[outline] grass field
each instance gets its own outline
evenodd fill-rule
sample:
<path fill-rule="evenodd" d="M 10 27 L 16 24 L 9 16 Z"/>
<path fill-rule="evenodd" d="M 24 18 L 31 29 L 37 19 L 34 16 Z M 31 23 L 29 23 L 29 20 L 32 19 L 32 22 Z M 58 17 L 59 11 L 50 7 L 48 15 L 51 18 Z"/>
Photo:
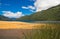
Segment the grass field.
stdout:
<path fill-rule="evenodd" d="M 0 21 L 0 39 L 60 39 L 60 23 L 32 23 L 18 22 L 12 22 Z"/>
<path fill-rule="evenodd" d="M 13 22 L 4 21 L 0 21 L 0 29 L 31 29 L 35 27 L 36 26 L 44 25 L 46 24 L 41 24 L 33 23 L 21 22 L 17 22 L 13 21 Z"/>

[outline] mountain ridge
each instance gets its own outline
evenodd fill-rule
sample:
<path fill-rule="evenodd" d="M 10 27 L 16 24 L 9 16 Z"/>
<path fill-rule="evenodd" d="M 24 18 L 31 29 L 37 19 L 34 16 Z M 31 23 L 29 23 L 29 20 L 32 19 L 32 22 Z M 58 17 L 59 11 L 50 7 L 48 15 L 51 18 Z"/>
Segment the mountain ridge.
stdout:
<path fill-rule="evenodd" d="M 21 21 L 22 20 L 27 21 L 31 20 L 30 21 L 34 20 L 32 21 L 60 21 L 60 5 L 58 5 L 53 7 L 52 7 L 46 10 L 45 10 L 31 14 L 32 15 L 21 16 L 23 17 L 18 18 L 14 19 L 16 18 L 9 18 L 2 15 L 0 15 L 0 20 L 3 21 Z"/>
<path fill-rule="evenodd" d="M 60 21 L 60 5 L 59 5 L 52 7 L 46 10 L 45 10 L 31 14 L 31 15 L 24 16 L 20 18 L 16 19 L 19 20 L 35 20 L 39 21 L 37 20 L 42 21 Z"/>

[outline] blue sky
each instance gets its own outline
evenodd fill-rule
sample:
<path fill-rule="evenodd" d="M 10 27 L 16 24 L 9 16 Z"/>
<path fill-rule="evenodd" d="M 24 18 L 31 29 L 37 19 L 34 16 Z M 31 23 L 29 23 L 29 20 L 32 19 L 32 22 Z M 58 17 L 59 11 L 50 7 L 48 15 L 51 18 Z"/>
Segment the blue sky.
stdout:
<path fill-rule="evenodd" d="M 30 11 L 30 9 L 23 9 L 22 6 L 27 6 L 25 7 L 30 6 L 34 6 L 33 2 L 34 4 L 34 1 L 28 0 L 0 0 L 0 4 L 1 2 L 0 7 L 0 14 L 2 14 L 1 11 L 8 11 L 15 12 L 19 11 L 26 15 L 29 14 L 33 13 L 34 12 Z"/>
<path fill-rule="evenodd" d="M 25 15 L 29 15 L 36 12 L 40 11 L 45 10 L 54 6 L 56 6 L 60 4 L 60 0 L 0 0 L 0 15 L 3 15 L 10 18 L 18 18 Z"/>

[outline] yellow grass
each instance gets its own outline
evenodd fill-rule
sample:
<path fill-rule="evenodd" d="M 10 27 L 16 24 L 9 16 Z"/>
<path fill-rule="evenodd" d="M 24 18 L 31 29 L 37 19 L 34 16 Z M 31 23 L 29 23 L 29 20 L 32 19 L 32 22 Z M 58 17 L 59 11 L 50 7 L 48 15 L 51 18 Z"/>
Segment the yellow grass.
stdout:
<path fill-rule="evenodd" d="M 40 25 L 38 26 L 44 25 L 46 24 L 43 24 L 31 23 L 19 22 L 11 21 L 13 22 L 8 21 L 10 22 L 6 21 L 0 21 L 0 29 L 32 29 L 37 26 Z"/>

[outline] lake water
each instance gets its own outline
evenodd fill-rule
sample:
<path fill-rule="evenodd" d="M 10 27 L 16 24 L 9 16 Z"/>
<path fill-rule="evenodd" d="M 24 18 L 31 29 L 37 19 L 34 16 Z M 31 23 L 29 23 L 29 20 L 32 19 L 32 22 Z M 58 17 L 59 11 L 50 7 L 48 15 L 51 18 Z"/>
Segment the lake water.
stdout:
<path fill-rule="evenodd" d="M 41 21 L 29 20 L 20 20 L 20 22 L 24 22 L 35 23 L 60 23 L 60 21 Z"/>

